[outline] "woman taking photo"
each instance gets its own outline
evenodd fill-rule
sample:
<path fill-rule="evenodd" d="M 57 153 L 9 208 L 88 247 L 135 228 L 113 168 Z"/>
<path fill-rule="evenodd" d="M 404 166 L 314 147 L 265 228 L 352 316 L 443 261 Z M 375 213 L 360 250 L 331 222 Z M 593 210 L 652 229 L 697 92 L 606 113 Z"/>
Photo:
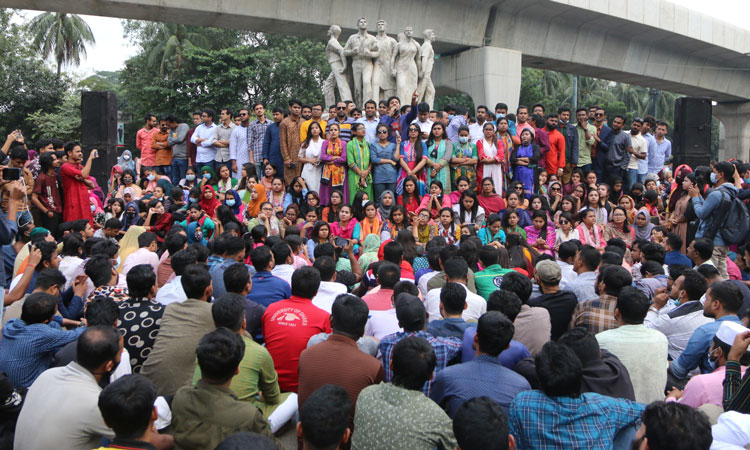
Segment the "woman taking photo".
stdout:
<path fill-rule="evenodd" d="M 420 138 L 420 129 L 418 125 L 414 124 L 410 124 L 407 129 L 408 139 L 401 142 L 398 150 L 400 169 L 397 184 L 396 192 L 401 192 L 403 189 L 403 184 L 408 177 L 413 177 L 417 182 L 417 193 L 424 190 L 425 180 L 426 180 L 424 168 L 427 163 L 427 148 Z M 421 189 L 419 185 L 421 182 Z"/>
<path fill-rule="evenodd" d="M 432 125 L 430 134 L 426 142 L 427 150 L 427 166 L 428 166 L 426 182 L 429 186 L 433 180 L 441 182 L 443 190 L 446 195 L 450 193 L 450 180 L 448 167 L 450 163 L 453 150 L 452 142 L 445 137 L 445 128 L 441 122 L 437 122 Z"/>
<path fill-rule="evenodd" d="M 323 165 L 320 190 L 319 192 L 322 205 L 329 205 L 332 200 L 333 191 L 337 191 L 342 197 L 342 202 L 348 202 L 349 197 L 348 190 L 346 183 L 347 143 L 339 138 L 340 129 L 339 124 L 332 123 L 327 128 L 329 139 L 324 141 L 322 145 L 321 154 L 320 158 Z"/>
<path fill-rule="evenodd" d="M 322 175 L 321 156 L 324 139 L 320 124 L 313 120 L 308 127 L 308 133 L 306 138 L 302 144 L 298 156 L 299 163 L 303 165 L 301 176 L 305 181 L 309 190 L 317 192 L 320 188 L 320 182 Z"/>
<path fill-rule="evenodd" d="M 396 144 L 388 142 L 389 128 L 386 124 L 379 124 L 376 129 L 376 133 L 378 141 L 370 144 L 370 159 L 373 165 L 373 188 L 374 198 L 378 200 L 378 206 L 383 192 L 388 191 L 395 192 L 398 175 L 398 163 L 399 157 Z"/>
<path fill-rule="evenodd" d="M 369 145 L 365 139 L 366 131 L 364 124 L 360 123 L 354 123 L 351 127 L 353 139 L 347 144 L 346 151 L 347 164 L 349 168 L 348 175 L 348 185 L 350 198 L 360 191 L 364 191 L 368 194 L 368 198 L 373 198 L 373 190 L 372 163 L 370 160 L 370 150 Z"/>
<path fill-rule="evenodd" d="M 503 163 L 505 162 L 504 149 L 501 142 L 498 141 L 494 125 L 489 121 L 484 123 L 483 130 L 484 137 L 476 142 L 478 158 L 477 175 L 480 178 L 492 178 L 496 190 L 502 195 L 502 186 L 504 174 L 503 171 Z"/>
<path fill-rule="evenodd" d="M 538 146 L 534 141 L 534 135 L 529 128 L 522 130 L 520 137 L 521 145 L 514 149 L 511 154 L 510 161 L 513 168 L 513 179 L 522 182 L 524 188 L 523 193 L 528 199 L 534 191 L 535 170 L 540 156 L 540 151 Z"/>
<path fill-rule="evenodd" d="M 477 197 L 479 204 L 485 211 L 485 215 L 496 214 L 505 209 L 506 209 L 506 203 L 502 196 L 495 191 L 494 181 L 489 177 L 484 177 L 482 181 L 481 193 Z"/>

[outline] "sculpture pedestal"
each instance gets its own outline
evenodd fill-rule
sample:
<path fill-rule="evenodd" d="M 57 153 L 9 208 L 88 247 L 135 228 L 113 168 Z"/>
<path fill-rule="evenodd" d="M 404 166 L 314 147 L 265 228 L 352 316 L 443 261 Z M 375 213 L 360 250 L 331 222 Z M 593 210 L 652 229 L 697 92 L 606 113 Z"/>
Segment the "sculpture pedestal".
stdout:
<path fill-rule="evenodd" d="M 442 56 L 436 61 L 432 74 L 433 83 L 438 93 L 463 92 L 471 96 L 476 106 L 485 105 L 494 111 L 494 105 L 499 102 L 507 103 L 509 112 L 515 112 L 518 105 L 521 86 L 521 52 L 513 50 L 494 47 L 480 47 L 449 56 Z"/>

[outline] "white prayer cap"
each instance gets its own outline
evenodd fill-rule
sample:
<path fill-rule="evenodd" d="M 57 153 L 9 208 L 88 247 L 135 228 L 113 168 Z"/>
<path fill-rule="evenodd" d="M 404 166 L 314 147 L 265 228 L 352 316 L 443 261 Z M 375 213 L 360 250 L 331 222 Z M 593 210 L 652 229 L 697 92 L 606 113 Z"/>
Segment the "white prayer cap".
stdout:
<path fill-rule="evenodd" d="M 747 328 L 738 323 L 729 321 L 723 321 L 716 333 L 716 338 L 722 342 L 730 346 L 734 343 L 735 337 L 739 334 L 750 331 L 750 329 Z"/>

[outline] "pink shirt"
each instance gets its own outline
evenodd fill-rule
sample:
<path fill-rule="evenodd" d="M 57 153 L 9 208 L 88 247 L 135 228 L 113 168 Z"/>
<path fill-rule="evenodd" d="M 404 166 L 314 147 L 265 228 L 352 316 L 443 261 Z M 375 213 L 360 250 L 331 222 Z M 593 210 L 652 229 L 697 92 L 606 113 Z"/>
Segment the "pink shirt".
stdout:
<path fill-rule="evenodd" d="M 740 270 L 738 266 L 727 256 L 726 261 L 728 275 L 730 280 L 742 280 L 742 275 Z"/>
<path fill-rule="evenodd" d="M 392 299 L 393 293 L 393 289 L 379 289 L 376 291 L 372 291 L 361 298 L 366 302 L 366 303 L 370 311 L 385 311 L 393 308 Z"/>
<path fill-rule="evenodd" d="M 122 279 L 126 276 L 129 270 L 136 265 L 147 264 L 153 266 L 154 273 L 158 273 L 159 260 L 159 256 L 145 247 L 144 248 L 140 248 L 136 251 L 130 254 L 124 262 L 122 269 Z"/>
<path fill-rule="evenodd" d="M 722 407 L 723 393 L 723 383 L 725 376 L 725 366 L 717 368 L 713 373 L 693 376 L 689 381 L 686 386 L 682 397 L 679 401 L 684 404 L 696 408 L 704 404 L 713 404 Z M 746 366 L 741 366 L 741 373 L 744 375 L 747 368 Z"/>
<path fill-rule="evenodd" d="M 139 129 L 136 135 L 136 146 L 140 149 L 141 155 L 141 165 L 145 167 L 154 166 L 155 162 L 155 151 L 151 147 L 151 139 L 154 133 L 159 132 L 159 128 L 155 127 L 148 131 L 144 128 Z"/>

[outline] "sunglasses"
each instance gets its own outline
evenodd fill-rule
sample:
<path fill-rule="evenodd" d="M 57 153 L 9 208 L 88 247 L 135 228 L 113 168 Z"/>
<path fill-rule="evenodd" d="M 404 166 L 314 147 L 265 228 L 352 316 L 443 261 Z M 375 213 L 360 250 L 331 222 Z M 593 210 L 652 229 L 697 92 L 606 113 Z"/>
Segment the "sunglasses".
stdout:
<path fill-rule="evenodd" d="M 602 113 L 597 113 L 594 115 L 598 117 L 600 116 L 604 116 L 604 114 Z"/>
<path fill-rule="evenodd" d="M 337 110 L 344 110 L 347 108 L 345 107 L 336 107 Z"/>
<path fill-rule="evenodd" d="M 388 131 L 386 130 L 379 130 L 378 129 L 377 134 L 388 134 Z"/>
<path fill-rule="evenodd" d="M 567 220 L 561 220 L 559 221 L 561 225 L 563 224 L 567 224 L 571 223 Z"/>
<path fill-rule="evenodd" d="M 411 128 L 407 131 L 412 132 L 419 132 L 420 130 L 415 128 Z"/>
<path fill-rule="evenodd" d="M 553 191 L 558 191 L 561 189 L 558 187 L 551 187 L 550 190 Z"/>
<path fill-rule="evenodd" d="M 523 186 L 518 186 L 514 188 L 514 190 L 521 191 L 523 190 Z"/>

